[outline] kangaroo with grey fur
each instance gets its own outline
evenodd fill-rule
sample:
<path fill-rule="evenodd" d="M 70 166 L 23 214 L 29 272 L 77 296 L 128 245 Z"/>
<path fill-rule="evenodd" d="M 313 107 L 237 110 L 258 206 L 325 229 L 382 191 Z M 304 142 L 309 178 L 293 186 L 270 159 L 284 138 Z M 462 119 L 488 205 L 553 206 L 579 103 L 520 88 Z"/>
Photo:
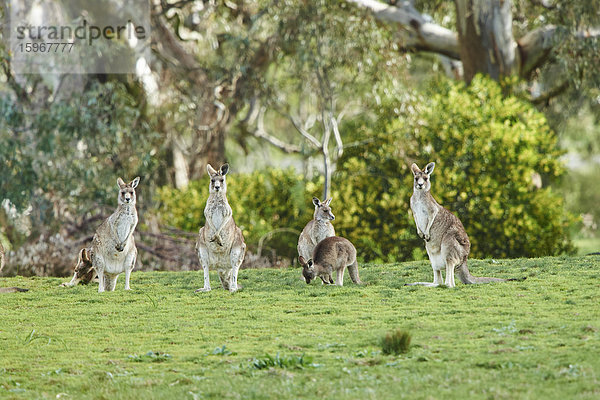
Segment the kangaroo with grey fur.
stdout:
<path fill-rule="evenodd" d="M 227 189 L 226 176 L 229 170 L 229 165 L 224 163 L 217 172 L 209 163 L 207 171 L 210 178 L 209 195 L 204 212 L 206 223 L 200 230 L 196 246 L 200 264 L 203 268 L 204 286 L 195 291 L 207 292 L 211 290 L 209 274 L 209 267 L 217 268 L 222 288 L 233 293 L 242 287 L 237 282 L 238 272 L 245 255 L 246 246 L 241 229 L 236 225 L 232 215 L 232 210 L 227 200 L 226 193 Z"/>
<path fill-rule="evenodd" d="M 309 221 L 301 233 L 299 237 L 297 248 L 299 256 L 303 257 L 306 260 L 310 259 L 317 244 L 327 237 L 335 236 L 335 231 L 333 226 L 330 221 L 335 219 L 330 207 L 331 197 L 322 203 L 317 197 L 313 197 L 313 203 L 315 207 L 314 216 L 313 220 Z"/>
<path fill-rule="evenodd" d="M 445 285 L 449 287 L 455 287 L 454 272 L 456 271 L 461 281 L 465 284 L 475 284 L 506 281 L 516 279 L 505 279 L 485 277 L 475 277 L 471 275 L 467 266 L 467 260 L 470 250 L 470 241 L 461 221 L 452 213 L 437 203 L 430 192 L 431 185 L 430 178 L 436 164 L 432 162 L 426 165 L 424 172 L 414 162 L 411 167 L 414 177 L 413 194 L 410 199 L 411 208 L 419 237 L 424 239 L 427 252 L 433 269 L 434 277 L 433 283 L 427 282 L 417 282 L 406 285 L 421 285 L 435 287 L 442 284 L 442 271 L 445 270 Z"/>
<path fill-rule="evenodd" d="M 133 234 L 138 222 L 138 216 L 136 208 L 136 196 L 135 189 L 138 185 L 140 178 L 136 177 L 132 182 L 126 183 L 119 177 L 117 182 L 119 188 L 118 201 L 118 206 L 115 212 L 104 221 L 97 230 L 93 238 L 91 252 L 91 262 L 98 275 L 99 283 L 98 292 L 114 291 L 119 274 L 125 272 L 125 290 L 130 290 L 130 275 L 135 266 L 137 251 Z"/>
<path fill-rule="evenodd" d="M 356 259 L 356 249 L 350 241 L 344 238 L 336 236 L 332 236 L 324 239 L 318 243 L 313 252 L 312 259 L 307 260 L 301 255 L 298 260 L 303 268 L 303 276 L 307 284 L 308 284 L 318 276 L 326 284 L 333 284 L 332 274 L 335 270 L 336 276 L 335 285 L 343 286 L 344 271 L 347 267 L 352 281 L 357 284 L 362 284 L 359 277 L 357 260 Z"/>

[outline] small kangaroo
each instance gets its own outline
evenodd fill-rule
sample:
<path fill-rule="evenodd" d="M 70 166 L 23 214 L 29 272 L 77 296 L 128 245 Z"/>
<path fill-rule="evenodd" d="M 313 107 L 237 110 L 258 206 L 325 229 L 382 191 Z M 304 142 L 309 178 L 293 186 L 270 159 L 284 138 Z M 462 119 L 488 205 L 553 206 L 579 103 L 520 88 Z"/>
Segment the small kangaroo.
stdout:
<path fill-rule="evenodd" d="M 115 212 L 104 221 L 97 230 L 93 238 L 91 252 L 91 258 L 92 264 L 98 274 L 99 284 L 98 292 L 114 291 L 118 275 L 125 272 L 125 290 L 130 290 L 130 274 L 135 266 L 137 251 L 133 234 L 138 221 L 136 206 L 136 196 L 135 189 L 138 185 L 141 178 L 137 177 L 127 185 L 120 177 L 117 182 L 119 188 L 118 201 L 118 206 Z"/>
<path fill-rule="evenodd" d="M 74 269 L 74 274 L 72 280 L 69 282 L 62 283 L 61 286 L 66 287 L 71 287 L 76 285 L 80 283 L 87 284 L 91 282 L 97 276 L 96 271 L 93 267 L 91 253 L 91 249 L 87 248 L 84 248 L 80 250 L 77 263 Z"/>
<path fill-rule="evenodd" d="M 430 178 L 436 163 L 430 162 L 422 172 L 414 162 L 411 167 L 414 177 L 413 194 L 409 200 L 419 236 L 424 239 L 426 248 L 434 274 L 434 283 L 424 282 L 417 282 L 406 285 L 420 285 L 435 287 L 442 284 L 442 270 L 446 269 L 445 285 L 449 287 L 455 287 L 454 272 L 457 271 L 460 279 L 464 284 L 474 284 L 507 281 L 505 279 L 482 277 L 475 277 L 471 275 L 467 267 L 467 260 L 470 250 L 470 241 L 461 221 L 452 213 L 437 203 L 430 193 Z"/>
<path fill-rule="evenodd" d="M 299 256 L 303 257 L 306 260 L 310 259 L 317 244 L 327 237 L 335 236 L 335 231 L 333 226 L 330 221 L 334 220 L 335 218 L 330 208 L 331 198 L 321 203 L 317 197 L 313 197 L 313 203 L 315 207 L 314 216 L 313 220 L 309 221 L 300 234 L 297 247 Z"/>
<path fill-rule="evenodd" d="M 356 258 L 356 249 L 350 241 L 344 238 L 336 236 L 332 236 L 324 239 L 318 243 L 313 252 L 313 259 L 306 260 L 303 256 L 299 256 L 299 261 L 303 269 L 303 275 L 307 284 L 308 284 L 318 276 L 326 284 L 333 284 L 332 273 L 336 271 L 336 279 L 335 284 L 339 286 L 343 286 L 344 271 L 347 266 L 352 281 L 357 284 L 362 284 L 358 272 L 358 266 Z"/>
<path fill-rule="evenodd" d="M 241 229 L 236 225 L 232 215 L 232 210 L 227 200 L 226 193 L 227 189 L 226 176 L 229 170 L 229 164 L 223 164 L 217 172 L 209 163 L 206 169 L 210 178 L 209 195 L 204 212 L 206 223 L 199 231 L 199 236 L 196 246 L 200 264 L 203 268 L 204 286 L 195 291 L 207 292 L 211 290 L 209 274 L 209 267 L 218 269 L 221 286 L 232 293 L 242 288 L 237 282 L 238 272 L 245 255 L 246 246 Z"/>

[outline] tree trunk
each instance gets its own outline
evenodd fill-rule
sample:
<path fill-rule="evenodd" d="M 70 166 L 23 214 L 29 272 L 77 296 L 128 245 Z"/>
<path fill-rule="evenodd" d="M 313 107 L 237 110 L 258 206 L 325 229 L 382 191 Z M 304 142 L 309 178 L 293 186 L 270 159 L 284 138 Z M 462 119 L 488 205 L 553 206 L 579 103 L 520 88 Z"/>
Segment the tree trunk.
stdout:
<path fill-rule="evenodd" d="M 207 140 L 205 158 L 205 164 L 211 164 L 217 170 L 225 161 L 225 134 L 224 130 L 220 125 L 213 130 L 209 133 Z"/>
<path fill-rule="evenodd" d="M 518 71 L 517 44 L 513 37 L 512 30 L 512 20 L 511 1 L 501 0 L 455 0 L 457 14 L 460 58 L 463 64 L 465 82 L 469 83 L 477 73 L 484 73 L 490 75 L 494 80 L 499 80 L 503 77 L 511 75 Z"/>

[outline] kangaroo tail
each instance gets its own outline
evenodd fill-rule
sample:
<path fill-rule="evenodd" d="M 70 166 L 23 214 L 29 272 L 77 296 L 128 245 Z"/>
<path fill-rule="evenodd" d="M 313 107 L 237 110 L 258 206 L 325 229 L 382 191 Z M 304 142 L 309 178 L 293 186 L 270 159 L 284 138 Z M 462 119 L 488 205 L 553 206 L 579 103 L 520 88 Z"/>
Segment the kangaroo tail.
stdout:
<path fill-rule="evenodd" d="M 348 265 L 348 270 L 352 281 L 356 284 L 362 284 L 362 282 L 359 277 L 357 260 L 356 262 L 356 259 L 349 267 Z"/>
<path fill-rule="evenodd" d="M 507 280 L 505 279 L 489 277 L 476 277 L 472 276 L 467 266 L 466 259 L 463 263 L 456 268 L 456 271 L 462 283 L 467 284 L 478 284 L 496 282 L 503 282 Z"/>

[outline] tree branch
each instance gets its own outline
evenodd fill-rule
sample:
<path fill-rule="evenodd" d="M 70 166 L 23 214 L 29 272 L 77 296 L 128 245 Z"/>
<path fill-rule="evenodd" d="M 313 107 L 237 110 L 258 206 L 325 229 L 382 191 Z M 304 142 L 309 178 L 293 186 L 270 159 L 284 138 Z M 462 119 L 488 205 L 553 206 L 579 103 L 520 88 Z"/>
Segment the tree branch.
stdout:
<path fill-rule="evenodd" d="M 569 81 L 565 80 L 559 85 L 531 99 L 532 104 L 540 104 L 547 103 L 550 99 L 559 95 L 565 91 L 569 86 Z"/>
<path fill-rule="evenodd" d="M 409 1 L 403 1 L 395 6 L 388 5 L 375 0 L 345 0 L 348 2 L 353 3 L 372 12 L 376 19 L 386 21 L 397 23 L 406 31 L 404 47 L 424 51 L 431 51 L 455 59 L 460 59 L 458 38 L 456 33 L 439 25 L 427 21 L 412 5 Z"/>
<path fill-rule="evenodd" d="M 521 62 L 520 75 L 525 78 L 529 77 L 534 70 L 545 63 L 560 40 L 557 36 L 559 29 L 553 25 L 548 25 L 529 32 L 517 41 L 521 58 Z M 577 31 L 573 35 L 575 38 L 583 40 L 590 39 L 595 39 L 600 37 L 600 28 L 588 28 Z"/>
<path fill-rule="evenodd" d="M 286 115 L 292 123 L 293 125 L 300 134 L 304 137 L 313 145 L 317 148 L 321 148 L 322 147 L 321 142 L 320 142 L 312 135 L 303 128 L 298 120 L 294 117 L 288 114 Z"/>
<path fill-rule="evenodd" d="M 275 137 L 267 133 L 264 127 L 264 115 L 266 111 L 266 107 L 262 107 L 258 115 L 257 130 L 250 132 L 254 137 L 260 138 L 266 141 L 277 148 L 287 153 L 301 153 L 301 148 L 295 145 L 286 143 Z"/>

